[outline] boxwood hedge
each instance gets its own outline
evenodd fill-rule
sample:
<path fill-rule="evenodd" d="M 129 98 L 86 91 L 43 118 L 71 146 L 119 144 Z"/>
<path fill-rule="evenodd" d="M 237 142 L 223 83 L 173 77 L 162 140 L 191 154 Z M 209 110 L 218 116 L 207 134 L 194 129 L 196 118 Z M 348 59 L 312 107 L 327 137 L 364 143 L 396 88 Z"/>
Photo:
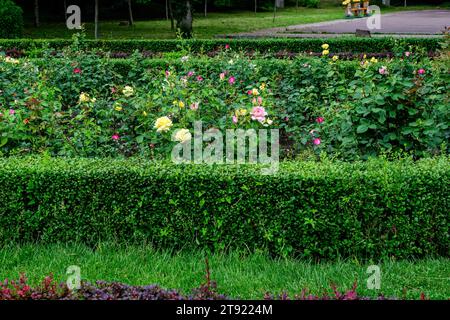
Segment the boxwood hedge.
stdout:
<path fill-rule="evenodd" d="M 138 159 L 119 160 L 100 159 L 4 158 L 0 160 L 0 243 L 44 242 L 81 242 L 93 245 L 99 241 L 136 242 L 150 242 L 159 248 L 201 247 L 219 251 L 229 249 L 267 250 L 273 254 L 303 257 L 328 258 L 355 256 L 362 259 L 393 256 L 398 257 L 449 256 L 450 240 L 449 236 L 450 172 L 449 159 L 442 157 L 415 162 L 405 160 L 390 162 L 378 159 L 362 163 L 318 162 L 282 162 L 276 175 L 261 175 L 260 167 L 253 165 L 178 165 Z"/>
<path fill-rule="evenodd" d="M 321 45 L 325 42 L 329 44 L 332 52 L 351 52 L 356 53 L 391 52 L 397 47 L 407 48 L 410 46 L 423 49 L 425 51 L 435 51 L 441 47 L 439 43 L 443 40 L 439 38 L 410 38 L 400 39 L 385 37 L 387 38 L 332 38 L 328 39 L 316 38 L 288 39 L 215 39 L 209 40 L 205 39 L 185 40 L 86 40 L 82 43 L 89 49 L 101 49 L 106 51 L 133 52 L 136 50 L 142 51 L 161 52 L 171 52 L 180 50 L 180 46 L 188 48 L 192 52 L 207 52 L 216 50 L 229 44 L 233 50 L 255 51 L 266 52 L 276 52 L 285 50 L 295 52 L 321 52 Z M 5 51 L 13 49 L 22 50 L 26 52 L 49 48 L 59 50 L 70 45 L 73 41 L 66 39 L 50 39 L 46 40 L 22 39 L 9 39 L 7 40 L 0 40 L 0 51 Z"/>

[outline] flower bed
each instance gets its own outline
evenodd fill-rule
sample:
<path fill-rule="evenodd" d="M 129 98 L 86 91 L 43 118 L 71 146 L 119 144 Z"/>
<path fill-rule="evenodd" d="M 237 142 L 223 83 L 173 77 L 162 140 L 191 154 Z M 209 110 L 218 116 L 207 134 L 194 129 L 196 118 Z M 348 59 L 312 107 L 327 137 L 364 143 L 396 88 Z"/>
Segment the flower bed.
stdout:
<path fill-rule="evenodd" d="M 181 58 L 144 60 L 137 54 L 127 60 L 112 60 L 92 54 L 68 52 L 59 60 L 19 60 L 8 57 L 0 59 L 0 155 L 48 153 L 54 156 L 129 156 L 138 155 L 161 159 L 169 157 L 175 143 L 172 139 L 177 129 L 186 130 L 193 134 L 194 121 L 202 121 L 207 129 L 280 129 L 283 158 L 315 157 L 324 152 L 345 160 L 363 159 L 383 153 L 406 152 L 421 157 L 447 152 L 449 131 L 449 83 L 446 77 L 449 65 L 439 59 L 432 61 L 416 52 L 405 51 L 389 61 L 363 55 L 359 61 L 343 61 L 336 55 L 331 54 L 333 47 L 329 45 L 320 58 L 300 57 L 293 60 L 252 59 L 225 48 L 216 58 L 196 58 L 187 54 Z M 158 119 L 170 119 L 171 125 L 161 131 L 155 126 Z"/>
<path fill-rule="evenodd" d="M 164 289 L 157 285 L 139 286 L 132 286 L 121 283 L 113 282 L 97 281 L 92 284 L 88 282 L 82 281 L 79 288 L 75 290 L 70 290 L 66 283 L 57 283 L 52 276 L 48 276 L 42 281 L 41 285 L 33 287 L 28 284 L 25 276 L 22 274 L 19 280 L 6 280 L 0 283 L 0 301 L 5 300 L 120 300 L 201 300 L 231 300 L 233 299 L 217 292 L 217 287 L 215 282 L 209 281 L 197 288 L 193 289 L 191 294 L 184 294 L 172 289 Z M 332 292 L 327 292 L 317 295 L 310 293 L 305 289 L 298 294 L 290 296 L 286 293 L 276 294 L 266 293 L 262 299 L 267 300 L 398 300 L 394 297 L 386 297 L 382 295 L 375 299 L 358 295 L 356 282 L 351 289 L 342 292 L 334 285 L 331 286 Z M 419 297 L 421 301 L 427 299 L 423 293 Z"/>

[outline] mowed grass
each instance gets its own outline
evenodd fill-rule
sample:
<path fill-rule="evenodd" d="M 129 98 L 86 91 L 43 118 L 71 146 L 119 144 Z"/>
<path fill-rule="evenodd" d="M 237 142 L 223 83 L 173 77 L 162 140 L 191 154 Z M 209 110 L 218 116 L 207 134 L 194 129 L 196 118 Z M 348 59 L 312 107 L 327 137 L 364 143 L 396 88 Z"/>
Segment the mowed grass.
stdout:
<path fill-rule="evenodd" d="M 197 287 L 205 281 L 205 257 L 209 258 L 212 279 L 217 281 L 220 292 L 236 298 L 249 299 L 262 299 L 265 292 L 278 293 L 285 291 L 291 294 L 300 293 L 303 288 L 307 288 L 313 293 L 321 293 L 325 290 L 330 291 L 330 284 L 334 283 L 342 290 L 351 288 L 354 281 L 358 281 L 358 294 L 368 296 L 377 296 L 380 292 L 387 296 L 411 299 L 418 299 L 422 291 L 430 299 L 450 299 L 450 260 L 444 258 L 413 261 L 384 261 L 377 263 L 382 269 L 381 290 L 377 291 L 367 289 L 366 282 L 369 275 L 365 273 L 370 263 L 361 263 L 355 260 L 342 261 L 331 263 L 315 263 L 290 259 L 272 259 L 263 254 L 240 255 L 236 253 L 227 255 L 184 252 L 158 252 L 147 246 L 131 246 L 99 245 L 95 250 L 82 245 L 25 245 L 20 247 L 10 246 L 0 249 L 0 279 L 17 279 L 20 273 L 25 273 L 32 284 L 38 284 L 46 275 L 53 274 L 58 281 L 66 281 L 65 271 L 69 265 L 79 265 L 82 279 L 90 281 L 101 280 L 121 282 L 134 285 L 158 284 L 163 287 L 178 289 L 185 293 L 190 292 L 192 288 Z"/>
<path fill-rule="evenodd" d="M 319 9 L 301 7 L 280 9 L 277 13 L 275 22 L 273 22 L 273 12 L 260 12 L 256 13 L 249 11 L 244 11 L 225 13 L 210 13 L 206 18 L 200 14 L 195 14 L 194 25 L 194 37 L 199 39 L 208 38 L 212 38 L 216 35 L 221 34 L 229 34 L 241 32 L 248 32 L 262 29 L 320 22 L 344 18 L 342 7 L 327 6 Z M 176 33 L 170 29 L 170 21 L 164 20 L 152 20 L 148 21 L 137 21 L 133 27 L 119 26 L 119 21 L 100 21 L 99 31 L 101 39 L 171 39 L 176 38 Z M 75 31 L 68 30 L 64 23 L 43 23 L 38 29 L 29 24 L 24 31 L 24 38 L 70 38 Z M 90 21 L 83 21 L 86 29 L 87 38 L 93 38 L 94 32 L 94 24 Z M 383 9 L 384 13 L 406 10 L 402 7 L 392 7 Z M 407 10 L 412 10 L 431 9 L 434 7 L 420 6 L 408 7 Z"/>

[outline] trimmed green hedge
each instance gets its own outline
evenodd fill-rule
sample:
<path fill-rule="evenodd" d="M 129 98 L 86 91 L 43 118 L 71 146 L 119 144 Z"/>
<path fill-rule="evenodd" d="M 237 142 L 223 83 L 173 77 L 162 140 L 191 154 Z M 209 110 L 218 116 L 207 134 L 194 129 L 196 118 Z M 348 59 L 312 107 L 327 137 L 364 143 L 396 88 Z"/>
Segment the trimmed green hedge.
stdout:
<path fill-rule="evenodd" d="M 389 256 L 399 257 L 449 256 L 450 163 L 448 158 L 438 158 L 413 162 L 405 160 L 394 162 L 375 160 L 364 163 L 298 162 L 283 162 L 277 175 L 261 175 L 260 167 L 247 165 L 239 166 L 176 165 L 136 159 L 126 160 L 51 159 L 43 158 L 2 158 L 0 164 L 0 243 L 13 243 L 37 241 L 47 243 L 80 241 L 92 245 L 99 241 L 138 242 L 150 242 L 159 248 L 197 247 L 224 250 L 231 248 L 246 250 L 267 250 L 274 254 L 307 257 L 333 258 L 350 256 L 378 259 Z"/>
<path fill-rule="evenodd" d="M 440 43 L 443 39 L 433 38 L 407 38 L 403 39 L 387 38 L 332 38 L 328 39 L 310 38 L 302 39 L 244 39 L 182 40 L 87 40 L 83 43 L 90 49 L 99 49 L 110 51 L 132 52 L 136 50 L 142 51 L 163 52 L 179 51 L 180 46 L 189 47 L 192 52 L 204 52 L 216 50 L 222 48 L 228 43 L 233 50 L 259 51 L 264 52 L 270 51 L 275 52 L 284 50 L 296 52 L 320 52 L 322 43 L 329 43 L 331 52 L 362 52 L 366 53 L 377 52 L 386 52 L 393 51 L 395 47 L 400 45 L 405 48 L 411 46 L 422 48 L 427 51 L 435 51 L 440 48 Z M 16 49 L 28 51 L 45 48 L 61 49 L 71 44 L 72 40 L 53 39 L 43 40 L 21 39 L 19 40 L 0 40 L 0 50 Z"/>

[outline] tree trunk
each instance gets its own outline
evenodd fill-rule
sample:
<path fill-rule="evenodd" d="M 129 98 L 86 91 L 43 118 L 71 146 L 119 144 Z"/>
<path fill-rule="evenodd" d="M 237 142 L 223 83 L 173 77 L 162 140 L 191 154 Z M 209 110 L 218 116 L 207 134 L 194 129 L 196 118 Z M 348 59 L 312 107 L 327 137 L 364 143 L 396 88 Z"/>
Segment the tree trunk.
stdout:
<path fill-rule="evenodd" d="M 207 15 L 207 6 L 208 0 L 205 0 L 204 7 L 204 16 L 206 19 Z"/>
<path fill-rule="evenodd" d="M 166 16 L 166 20 L 169 20 L 169 13 L 168 0 L 165 0 L 165 8 Z"/>
<path fill-rule="evenodd" d="M 68 1 L 64 0 L 63 4 L 64 6 L 64 12 L 65 20 L 66 22 L 68 18 L 67 11 L 67 2 Z"/>
<path fill-rule="evenodd" d="M 132 5 L 131 0 L 128 0 L 128 5 L 129 17 L 129 21 L 131 27 L 134 23 L 132 8 Z"/>
<path fill-rule="evenodd" d="M 257 0 L 255 0 L 254 3 L 254 7 L 255 15 L 257 12 L 257 4 L 258 4 Z"/>
<path fill-rule="evenodd" d="M 35 22 L 35 27 L 39 27 L 40 26 L 39 11 L 39 2 L 40 1 L 36 0 L 34 2 L 34 6 Z"/>
<path fill-rule="evenodd" d="M 98 0 L 95 0 L 95 39 L 98 39 L 99 34 L 98 33 L 98 19 L 99 9 L 99 5 Z"/>
<path fill-rule="evenodd" d="M 404 0 L 404 7 L 407 7 L 407 0 Z"/>
<path fill-rule="evenodd" d="M 275 22 L 277 7 L 277 0 L 274 0 L 274 6 L 273 19 L 273 23 Z"/>
<path fill-rule="evenodd" d="M 175 26 L 173 10 L 172 1 L 170 0 L 168 0 L 168 4 L 170 17 L 171 23 L 171 30 L 173 31 L 175 30 Z"/>
<path fill-rule="evenodd" d="M 193 24 L 192 8 L 190 0 L 186 0 L 185 2 L 184 11 L 178 26 L 180 28 L 181 34 L 183 38 L 190 38 L 192 35 L 192 22 Z"/>

